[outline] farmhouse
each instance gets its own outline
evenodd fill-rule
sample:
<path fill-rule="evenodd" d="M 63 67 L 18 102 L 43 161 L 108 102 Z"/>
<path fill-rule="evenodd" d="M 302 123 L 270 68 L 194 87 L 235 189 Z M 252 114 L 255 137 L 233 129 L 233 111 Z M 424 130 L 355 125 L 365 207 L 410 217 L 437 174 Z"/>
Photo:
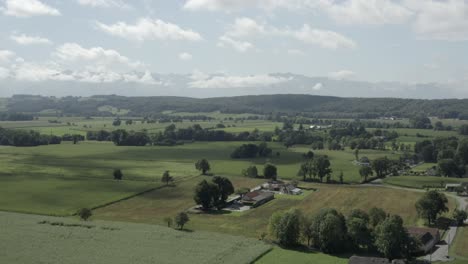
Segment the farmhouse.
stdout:
<path fill-rule="evenodd" d="M 420 250 L 425 253 L 426 253 L 430 252 L 433 248 L 440 240 L 440 234 L 437 228 L 424 228 L 414 227 L 410 227 L 408 228 L 407 228 L 409 235 L 416 239 L 417 240 L 421 243 Z"/>
<path fill-rule="evenodd" d="M 352 256 L 349 260 L 348 264 L 405 264 L 405 261 L 401 260 L 397 260 L 389 261 L 389 260 L 385 258 L 369 257 Z"/>
<path fill-rule="evenodd" d="M 265 203 L 273 199 L 274 199 L 274 193 L 270 192 L 256 190 L 248 193 L 243 196 L 241 200 L 241 203 L 245 205 L 250 205 L 248 206 L 256 207 Z"/>
<path fill-rule="evenodd" d="M 280 181 L 269 181 L 269 182 L 262 184 L 261 188 L 268 191 L 273 192 L 278 192 L 283 194 L 298 195 L 302 193 L 302 190 L 293 185 L 294 184 L 287 183 Z"/>

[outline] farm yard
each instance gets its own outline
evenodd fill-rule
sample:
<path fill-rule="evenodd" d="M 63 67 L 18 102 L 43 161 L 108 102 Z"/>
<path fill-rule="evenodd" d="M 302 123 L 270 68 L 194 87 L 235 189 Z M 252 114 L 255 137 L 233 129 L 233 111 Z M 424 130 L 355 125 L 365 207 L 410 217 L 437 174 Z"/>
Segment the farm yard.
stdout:
<path fill-rule="evenodd" d="M 26 264 L 41 263 L 60 264 L 97 263 L 134 264 L 155 263 L 230 263 L 234 264 L 243 263 L 251 263 L 259 257 L 270 250 L 271 246 L 264 244 L 258 240 L 201 231 L 193 232 L 188 231 L 184 232 L 154 225 L 148 225 L 99 221 L 85 222 L 70 219 L 0 212 L 0 245 L 1 249 L 0 258 L 2 263 L 19 263 Z"/>

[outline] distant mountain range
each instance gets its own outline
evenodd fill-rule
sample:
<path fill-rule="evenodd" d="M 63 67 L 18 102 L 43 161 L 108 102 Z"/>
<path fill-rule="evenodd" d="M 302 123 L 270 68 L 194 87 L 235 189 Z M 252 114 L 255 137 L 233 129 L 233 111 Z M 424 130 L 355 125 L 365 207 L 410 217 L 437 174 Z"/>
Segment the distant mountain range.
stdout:
<path fill-rule="evenodd" d="M 222 74 L 162 74 L 134 72 L 129 74 L 129 79 L 118 79 L 111 82 L 69 81 L 64 80 L 22 81 L 7 79 L 0 82 L 0 97 L 7 97 L 17 94 L 29 94 L 61 97 L 70 95 L 75 96 L 108 95 L 113 94 L 125 96 L 182 96 L 200 98 L 249 95 L 276 94 L 304 94 L 349 97 L 381 97 L 432 99 L 443 98 L 468 98 L 468 88 L 462 84 L 440 84 L 436 83 L 416 84 L 407 84 L 395 82 L 380 82 L 376 83 L 370 82 L 334 79 L 325 77 L 315 77 L 286 73 L 279 73 L 263 75 L 241 76 L 230 76 Z"/>

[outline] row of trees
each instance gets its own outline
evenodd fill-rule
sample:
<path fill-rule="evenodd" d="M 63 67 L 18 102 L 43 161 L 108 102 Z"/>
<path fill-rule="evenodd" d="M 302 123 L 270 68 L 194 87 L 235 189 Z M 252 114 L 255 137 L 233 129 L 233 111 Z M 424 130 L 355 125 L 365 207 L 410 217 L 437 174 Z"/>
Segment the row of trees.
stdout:
<path fill-rule="evenodd" d="M 21 130 L 5 129 L 0 127 L 0 145 L 14 146 L 21 147 L 26 147 L 43 145 L 56 144 L 61 144 L 62 138 L 57 136 L 40 134 L 39 132 L 30 130 L 31 131 Z"/>
<path fill-rule="evenodd" d="M 294 209 L 284 212 L 276 212 L 271 216 L 269 224 L 269 231 L 271 236 L 281 245 L 287 247 L 295 247 L 305 242 L 309 247 L 313 247 L 327 253 L 341 253 L 351 250 L 356 251 L 377 252 L 388 258 L 410 257 L 417 249 L 417 242 L 408 235 L 407 231 L 403 225 L 403 221 L 401 217 L 397 215 L 389 215 L 384 210 L 377 208 L 370 209 L 368 213 L 358 209 L 352 210 L 350 214 L 346 217 L 341 213 L 334 209 L 326 209 L 319 210 L 318 213 L 309 215 L 305 214 L 299 209 Z"/>
<path fill-rule="evenodd" d="M 236 159 L 241 159 L 254 158 L 258 156 L 261 157 L 267 157 L 271 156 L 272 152 L 272 149 L 268 147 L 267 143 L 263 142 L 258 145 L 254 144 L 244 144 L 236 148 L 231 154 L 231 158 Z"/>

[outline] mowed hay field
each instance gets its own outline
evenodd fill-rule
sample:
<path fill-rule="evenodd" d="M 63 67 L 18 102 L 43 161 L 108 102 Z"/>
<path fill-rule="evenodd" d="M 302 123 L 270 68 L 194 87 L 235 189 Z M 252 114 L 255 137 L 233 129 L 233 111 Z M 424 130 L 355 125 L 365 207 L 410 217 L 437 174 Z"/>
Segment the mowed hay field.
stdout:
<path fill-rule="evenodd" d="M 0 262 L 29 264 L 38 263 L 61 264 L 79 264 L 86 263 L 119 264 L 161 263 L 170 264 L 189 263 L 193 264 L 200 263 L 230 263 L 234 264 L 251 263 L 272 247 L 257 240 L 214 233 L 200 232 L 180 231 L 165 227 L 150 225 L 96 221 L 79 221 L 61 218 L 0 212 L 0 249 Z"/>
<path fill-rule="evenodd" d="M 451 248 L 458 257 L 464 259 L 468 264 L 468 228 L 466 225 L 465 227 L 459 228 L 459 232 L 456 237 L 455 242 L 455 246 Z"/>
<path fill-rule="evenodd" d="M 468 178 L 450 178 L 446 177 L 424 176 L 396 176 L 392 177 L 389 177 L 383 180 L 387 184 L 403 187 L 413 188 L 417 188 L 421 189 L 427 186 L 435 187 L 445 189 L 445 184 L 454 183 L 459 183 L 468 182 Z"/>
<path fill-rule="evenodd" d="M 213 214 L 192 214 L 188 227 L 195 230 L 206 230 L 257 238 L 266 231 L 270 216 L 275 212 L 295 207 L 301 209 L 306 213 L 315 213 L 324 208 L 335 208 L 347 215 L 353 208 L 368 210 L 373 207 L 380 207 L 392 214 L 398 214 L 402 216 L 406 225 L 416 225 L 421 224 L 414 207 L 416 201 L 423 193 L 383 187 L 368 187 L 315 184 L 306 184 L 310 188 L 316 188 L 316 191 L 309 191 L 302 197 L 279 195 L 272 201 L 257 208 L 242 213 L 236 212 L 232 213 L 224 212 Z M 99 219 L 148 223 L 164 225 L 164 218 L 173 216 L 178 212 L 189 208 L 194 205 L 193 196 L 194 187 L 198 182 L 207 177 L 200 176 L 179 184 L 174 187 L 160 189 L 96 210 L 95 217 Z M 232 177 L 232 180 L 236 188 L 241 187 L 253 187 L 262 182 L 258 180 Z M 451 209 L 455 208 L 455 204 L 451 199 L 449 205 Z"/>
<path fill-rule="evenodd" d="M 88 178 L 65 178 L 38 176 L 34 177 L 30 176 L 8 176 L 2 175 L 0 178 L 0 210 L 61 216 L 65 216 L 75 214 L 79 208 L 93 208 L 104 205 L 122 199 L 130 197 L 134 195 L 157 187 L 162 184 L 134 181 L 119 181 Z"/>

